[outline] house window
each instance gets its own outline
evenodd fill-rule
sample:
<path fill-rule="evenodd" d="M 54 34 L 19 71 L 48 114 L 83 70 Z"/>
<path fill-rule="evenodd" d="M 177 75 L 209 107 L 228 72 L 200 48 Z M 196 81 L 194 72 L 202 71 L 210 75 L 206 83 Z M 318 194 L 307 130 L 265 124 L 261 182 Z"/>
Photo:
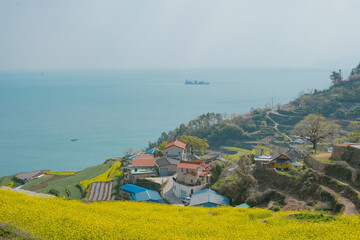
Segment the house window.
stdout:
<path fill-rule="evenodd" d="M 178 154 L 181 154 L 181 152 L 178 152 Z"/>
<path fill-rule="evenodd" d="M 191 183 L 193 183 L 193 179 L 191 179 Z"/>
<path fill-rule="evenodd" d="M 186 172 L 188 172 L 188 169 L 186 169 Z"/>
<path fill-rule="evenodd" d="M 183 172 L 183 169 L 181 169 L 181 172 Z"/>

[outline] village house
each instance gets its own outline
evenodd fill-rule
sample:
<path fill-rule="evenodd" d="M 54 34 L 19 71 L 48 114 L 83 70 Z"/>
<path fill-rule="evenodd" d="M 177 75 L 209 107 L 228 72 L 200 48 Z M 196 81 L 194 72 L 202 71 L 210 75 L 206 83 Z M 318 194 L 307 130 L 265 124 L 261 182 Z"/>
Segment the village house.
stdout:
<path fill-rule="evenodd" d="M 186 144 L 178 140 L 177 140 L 170 142 L 165 146 L 164 151 L 164 156 L 165 158 L 169 158 L 181 160 L 185 160 L 186 158 L 185 147 L 186 149 Z"/>
<path fill-rule="evenodd" d="M 281 170 L 288 170 L 293 166 L 292 163 L 293 161 L 285 154 L 280 154 L 278 155 L 272 159 L 270 163 L 269 162 L 269 167 L 271 168 L 275 168 Z"/>
<path fill-rule="evenodd" d="M 176 166 L 180 161 L 181 160 L 164 157 L 165 158 L 160 158 L 156 159 L 155 164 L 157 169 L 160 176 L 167 176 L 172 175 L 176 173 Z"/>
<path fill-rule="evenodd" d="M 214 191 L 210 189 L 205 189 L 200 191 L 193 194 L 190 202 L 190 206 L 195 206 L 210 207 L 225 206 L 229 206 L 230 202 L 228 198 L 222 196 Z"/>
<path fill-rule="evenodd" d="M 189 161 L 182 161 L 176 167 L 177 178 L 174 184 L 173 191 L 175 195 L 180 198 L 185 198 L 200 190 L 206 186 L 206 184 L 210 183 L 210 179 L 211 175 L 210 170 L 210 164 L 204 164 L 201 160 Z"/>
<path fill-rule="evenodd" d="M 262 155 L 258 155 L 254 157 L 254 159 L 255 165 L 257 169 L 268 168 L 269 168 L 269 165 L 272 160 L 273 160 L 272 156 L 271 156 L 267 154 L 260 154 Z"/>
<path fill-rule="evenodd" d="M 140 177 L 145 177 L 156 176 L 157 174 L 156 170 L 155 169 L 155 159 L 152 155 L 148 154 L 138 154 L 134 156 L 134 157 L 131 164 L 128 169 L 127 180 L 129 181 L 136 182 L 136 179 Z"/>
<path fill-rule="evenodd" d="M 131 184 L 125 184 L 124 186 L 120 187 L 120 189 L 122 197 L 129 200 L 138 201 L 154 202 L 159 203 L 165 203 L 158 192 L 148 189 Z"/>

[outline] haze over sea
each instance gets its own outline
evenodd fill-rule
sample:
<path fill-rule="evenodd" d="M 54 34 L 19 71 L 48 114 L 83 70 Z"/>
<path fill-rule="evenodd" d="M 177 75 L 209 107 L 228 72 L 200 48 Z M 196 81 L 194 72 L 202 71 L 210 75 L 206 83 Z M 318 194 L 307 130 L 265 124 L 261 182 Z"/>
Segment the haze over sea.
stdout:
<path fill-rule="evenodd" d="M 109 157 L 120 157 L 129 146 L 136 149 L 145 148 L 149 141 L 155 141 L 163 131 L 173 130 L 182 123 L 186 123 L 197 116 L 207 112 L 224 113 L 246 113 L 253 107 L 263 107 L 273 98 L 274 106 L 279 103 L 283 104 L 296 98 L 300 92 L 312 89 L 323 89 L 330 86 L 329 76 L 332 70 L 303 70 L 259 69 L 245 70 L 223 69 L 196 69 L 191 70 L 131 70 L 97 71 L 37 72 L 0 72 L 0 176 L 26 171 L 46 169 L 55 170 L 78 170 L 101 163 Z M 186 78 L 190 80 L 202 80 L 211 82 L 211 85 L 183 85 Z M 71 139 L 79 139 L 72 143 Z"/>

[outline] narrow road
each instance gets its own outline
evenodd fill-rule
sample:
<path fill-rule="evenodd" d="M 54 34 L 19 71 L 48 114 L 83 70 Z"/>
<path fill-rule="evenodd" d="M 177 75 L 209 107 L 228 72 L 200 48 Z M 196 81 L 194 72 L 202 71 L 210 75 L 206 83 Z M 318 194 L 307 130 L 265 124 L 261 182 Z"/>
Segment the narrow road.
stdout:
<path fill-rule="evenodd" d="M 172 176 L 160 177 L 151 177 L 145 179 L 158 183 L 162 185 L 163 183 L 164 185 L 167 180 L 167 182 L 161 193 L 162 197 L 168 202 L 173 205 L 180 206 L 184 206 L 184 205 L 181 199 L 176 197 L 173 192 L 172 190 L 173 186 L 173 177 L 176 177 L 176 174 Z"/>
<path fill-rule="evenodd" d="M 359 215 L 359 213 L 356 208 L 355 204 L 349 200 L 350 199 L 345 198 L 338 193 L 327 187 L 323 185 L 321 185 L 322 188 L 327 191 L 336 196 L 339 202 L 345 206 L 345 210 L 344 210 L 343 214 L 352 215 Z"/>
<path fill-rule="evenodd" d="M 278 115 L 282 116 L 286 116 L 285 115 L 281 115 L 274 112 L 273 111 L 273 110 L 269 111 L 266 113 L 266 115 L 272 122 L 273 122 L 275 126 L 273 127 L 279 134 L 283 134 L 282 133 L 278 128 L 279 124 L 273 119 L 269 116 L 269 113 L 271 112 Z M 289 136 L 285 134 L 285 137 L 289 139 L 291 142 L 292 140 Z"/>

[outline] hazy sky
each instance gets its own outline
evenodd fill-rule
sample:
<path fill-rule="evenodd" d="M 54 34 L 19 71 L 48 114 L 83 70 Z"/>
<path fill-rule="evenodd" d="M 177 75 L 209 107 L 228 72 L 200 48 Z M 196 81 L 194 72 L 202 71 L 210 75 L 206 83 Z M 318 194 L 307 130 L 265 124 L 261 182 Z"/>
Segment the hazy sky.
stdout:
<path fill-rule="evenodd" d="M 116 0 L 112 1 L 102 0 L 67 1 L 43 0 L 0 0 L 0 70 L 100 69 L 147 68 L 332 68 L 350 68 L 360 63 L 360 0 L 162 0 Z"/>

